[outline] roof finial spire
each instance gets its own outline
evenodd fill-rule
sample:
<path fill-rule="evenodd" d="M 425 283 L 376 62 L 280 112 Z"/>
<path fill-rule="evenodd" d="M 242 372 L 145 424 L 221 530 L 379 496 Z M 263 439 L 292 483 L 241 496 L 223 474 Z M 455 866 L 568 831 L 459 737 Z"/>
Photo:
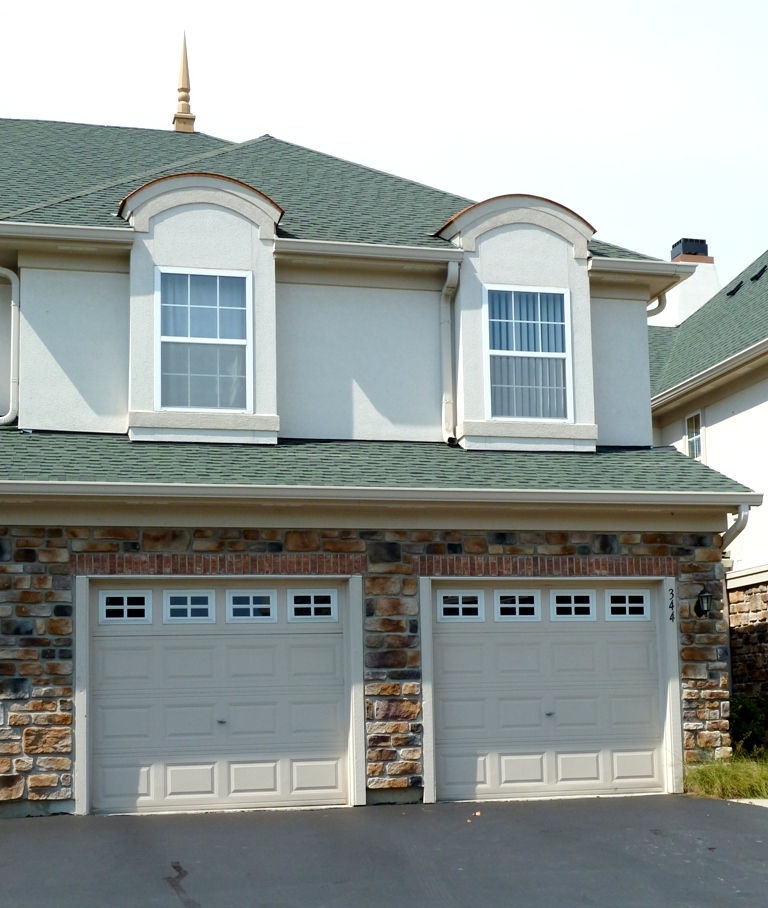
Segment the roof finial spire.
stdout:
<path fill-rule="evenodd" d="M 191 112 L 190 105 L 190 83 L 185 32 L 184 33 L 178 90 L 178 101 L 177 110 L 174 116 L 173 123 L 176 132 L 193 133 L 195 117 Z"/>

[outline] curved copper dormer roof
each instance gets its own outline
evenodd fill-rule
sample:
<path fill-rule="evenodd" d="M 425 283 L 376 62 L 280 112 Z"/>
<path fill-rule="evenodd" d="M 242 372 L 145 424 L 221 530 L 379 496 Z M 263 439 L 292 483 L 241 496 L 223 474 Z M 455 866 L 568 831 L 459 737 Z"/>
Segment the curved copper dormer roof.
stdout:
<path fill-rule="evenodd" d="M 199 177 L 209 178 L 228 182 L 259 196 L 275 208 L 279 213 L 276 223 L 280 220 L 285 210 L 266 194 L 251 185 L 232 177 L 216 173 L 201 171 L 186 171 L 156 178 L 141 185 L 124 197 L 121 201 L 117 211 L 118 216 L 123 217 L 123 213 L 132 198 L 144 190 L 161 182 L 180 178 Z"/>
<path fill-rule="evenodd" d="M 456 221 L 462 216 L 474 209 L 492 202 L 499 201 L 505 199 L 517 199 L 526 198 L 533 199 L 544 202 L 572 215 L 580 221 L 595 234 L 596 229 L 580 215 L 571 209 L 553 200 L 540 196 L 527 193 L 512 193 L 495 196 L 475 203 L 466 207 L 455 214 L 445 222 L 439 230 L 435 232 L 434 236 L 440 236 Z"/>

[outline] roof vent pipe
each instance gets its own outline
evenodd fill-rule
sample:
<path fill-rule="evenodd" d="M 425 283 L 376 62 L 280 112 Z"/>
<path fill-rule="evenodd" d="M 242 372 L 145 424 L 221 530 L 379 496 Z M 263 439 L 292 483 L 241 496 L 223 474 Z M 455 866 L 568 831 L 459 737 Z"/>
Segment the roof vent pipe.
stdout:
<path fill-rule="evenodd" d="M 18 416 L 19 390 L 19 347 L 20 325 L 20 284 L 18 276 L 12 270 L 0 267 L 0 277 L 7 279 L 11 285 L 11 339 L 10 362 L 10 402 L 9 410 L 4 416 L 0 416 L 0 426 L 10 425 L 15 422 Z"/>

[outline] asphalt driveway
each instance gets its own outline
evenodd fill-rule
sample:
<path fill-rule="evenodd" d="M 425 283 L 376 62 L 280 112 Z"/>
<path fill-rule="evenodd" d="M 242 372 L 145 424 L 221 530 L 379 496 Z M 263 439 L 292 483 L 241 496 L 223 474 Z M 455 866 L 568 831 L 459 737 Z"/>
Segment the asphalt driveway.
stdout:
<path fill-rule="evenodd" d="M 601 908 L 706 908 L 710 906 L 766 906 L 768 902 L 768 808 L 671 796 L 517 803 L 453 804 L 145 817 L 58 817 L 0 821 L 0 847 L 3 858 L 0 905 L 10 908 L 316 908 L 454 908 L 597 906 Z"/>

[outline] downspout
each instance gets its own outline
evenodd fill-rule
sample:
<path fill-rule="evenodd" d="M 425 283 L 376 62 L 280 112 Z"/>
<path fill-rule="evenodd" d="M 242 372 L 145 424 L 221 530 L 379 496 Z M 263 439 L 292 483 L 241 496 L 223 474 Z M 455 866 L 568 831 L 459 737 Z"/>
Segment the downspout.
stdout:
<path fill-rule="evenodd" d="M 448 263 L 446 280 L 442 290 L 440 310 L 440 333 L 442 388 L 442 427 L 444 441 L 450 444 L 456 444 L 456 417 L 454 393 L 454 370 L 453 357 L 452 306 L 459 279 L 459 263 L 452 261 Z"/>
<path fill-rule="evenodd" d="M 652 317 L 658 315 L 666 308 L 667 302 L 666 294 L 663 293 L 658 295 L 656 306 L 647 309 L 647 317 Z"/>
<path fill-rule="evenodd" d="M 0 416 L 0 426 L 12 424 L 18 418 L 19 394 L 19 347 L 20 325 L 20 284 L 18 276 L 12 270 L 0 267 L 0 276 L 5 278 L 11 283 L 11 335 L 10 368 L 10 402 L 9 410 L 4 416 Z"/>
<path fill-rule="evenodd" d="M 750 509 L 748 505 L 743 504 L 739 506 L 738 515 L 735 521 L 728 528 L 722 537 L 722 551 L 725 551 L 731 543 L 743 530 L 746 526 L 748 519 Z"/>

